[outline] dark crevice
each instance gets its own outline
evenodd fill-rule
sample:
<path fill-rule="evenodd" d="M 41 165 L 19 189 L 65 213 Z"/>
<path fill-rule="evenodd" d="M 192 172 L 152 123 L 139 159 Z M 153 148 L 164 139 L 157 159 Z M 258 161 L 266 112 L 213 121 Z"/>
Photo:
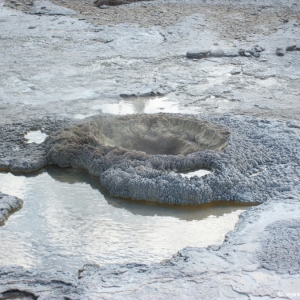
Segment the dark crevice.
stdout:
<path fill-rule="evenodd" d="M 13 290 L 8 290 L 2 293 L 2 295 L 0 298 L 0 300 L 4 300 L 19 299 L 34 300 L 39 299 L 37 298 L 39 297 L 32 293 L 27 291 L 23 291 L 15 289 L 11 289 Z"/>
<path fill-rule="evenodd" d="M 93 2 L 96 7 L 100 7 L 104 5 L 107 6 L 116 6 L 128 4 L 143 1 L 151 1 L 149 0 L 97 0 Z"/>

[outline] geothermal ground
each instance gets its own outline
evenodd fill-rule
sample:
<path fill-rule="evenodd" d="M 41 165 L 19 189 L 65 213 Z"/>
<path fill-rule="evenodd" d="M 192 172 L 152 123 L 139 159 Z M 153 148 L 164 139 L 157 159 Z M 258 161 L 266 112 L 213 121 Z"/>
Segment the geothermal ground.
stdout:
<path fill-rule="evenodd" d="M 29 173 L 51 165 L 83 169 L 96 178 L 111 195 L 138 201 L 144 200 L 172 205 L 200 204 L 221 201 L 259 204 L 242 213 L 234 231 L 228 233 L 223 243 L 205 248 L 187 247 L 160 263 L 137 263 L 134 255 L 124 264 L 101 263 L 84 265 L 75 276 L 65 270 L 30 268 L 4 263 L 2 244 L 0 237 L 0 299 L 296 299 L 300 299 L 300 167 L 300 4 L 296 1 L 250 1 L 147 1 L 118 6 L 107 6 L 104 0 L 99 9 L 90 1 L 53 0 L 49 1 L 0 0 L 0 167 L 2 171 L 17 174 Z M 15 216 L 22 211 L 23 200 L 14 196 L 13 189 L 9 196 L 0 192 L 0 224 L 8 224 L 11 212 Z M 209 169 L 208 175 L 188 177 L 181 174 L 200 169 Z M 28 143 L 29 135 L 38 131 L 36 142 Z"/>

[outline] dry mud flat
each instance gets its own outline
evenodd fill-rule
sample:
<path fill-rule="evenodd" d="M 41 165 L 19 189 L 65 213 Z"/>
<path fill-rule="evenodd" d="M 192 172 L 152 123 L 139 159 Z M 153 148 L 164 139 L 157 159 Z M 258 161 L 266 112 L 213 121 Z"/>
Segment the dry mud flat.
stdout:
<path fill-rule="evenodd" d="M 152 188 L 156 200 L 172 203 L 177 201 L 180 192 L 184 201 L 227 200 L 264 203 L 242 214 L 234 232 L 228 234 L 223 244 L 206 248 L 186 248 L 160 264 L 145 265 L 130 263 L 123 265 L 86 265 L 79 271 L 78 278 L 65 272 L 32 270 L 16 266 L 0 266 L 0 292 L 3 299 L 21 298 L 26 299 L 214 299 L 299 298 L 299 259 L 300 255 L 299 184 L 299 121 L 300 51 L 285 51 L 286 46 L 299 45 L 299 4 L 294 1 L 231 1 L 194 3 L 190 2 L 145 2 L 123 7 L 108 8 L 96 11 L 88 1 L 85 9 L 78 10 L 79 2 L 52 2 L 73 10 L 61 13 L 49 14 L 50 4 L 37 4 L 36 9 L 43 9 L 37 14 L 27 14 L 26 3 L 9 1 L 0 10 L 0 31 L 1 85 L 0 89 L 1 139 L 0 165 L 2 169 L 27 172 L 38 169 L 48 164 L 69 165 L 89 168 L 88 163 L 96 151 L 89 146 L 98 146 L 99 134 L 89 138 L 88 143 L 72 143 L 73 158 L 68 157 L 70 144 L 62 132 L 55 131 L 71 126 L 71 131 L 109 117 L 102 115 L 77 123 L 73 117 L 79 113 L 85 116 L 98 113 L 96 107 L 104 102 L 110 104 L 120 102 L 119 95 L 165 95 L 177 102 L 180 108 L 191 107 L 202 114 L 195 119 L 207 122 L 230 133 L 225 149 L 191 153 L 183 156 L 165 151 L 166 156 L 134 153 L 116 153 L 95 173 L 112 194 L 139 199 L 154 198 L 146 192 Z M 173 171 L 205 166 L 211 168 L 213 173 L 203 178 L 184 179 Z M 24 134 L 32 129 L 41 129 L 51 136 L 42 145 L 26 144 Z M 220 48 L 231 56 L 186 59 L 185 52 L 194 50 L 206 53 Z M 265 48 L 259 57 L 238 54 L 239 49 L 251 50 L 256 44 Z M 21 204 L 12 205 L 13 199 L 1 195 L 1 202 L 5 207 L 4 215 Z M 284 56 L 276 56 L 276 47 L 282 48 Z M 218 19 L 221 13 L 223 23 Z"/>

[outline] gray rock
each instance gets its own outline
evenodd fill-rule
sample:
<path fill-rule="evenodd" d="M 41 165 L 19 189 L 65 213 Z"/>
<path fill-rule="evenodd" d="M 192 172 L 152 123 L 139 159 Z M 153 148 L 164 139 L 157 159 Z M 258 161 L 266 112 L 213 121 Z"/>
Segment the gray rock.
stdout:
<path fill-rule="evenodd" d="M 283 49 L 281 48 L 277 48 L 276 51 L 276 55 L 279 56 L 284 56 L 284 54 L 285 54 Z"/>
<path fill-rule="evenodd" d="M 182 142 L 186 139 L 180 134 L 181 130 L 195 142 L 199 139 L 190 132 L 198 122 L 190 127 L 185 127 L 194 119 L 180 118 L 175 122 L 172 115 L 156 115 L 158 119 L 163 118 L 158 123 L 153 121 L 151 128 L 151 132 L 157 128 L 156 138 L 148 140 L 148 133 L 141 129 L 147 124 L 147 118 L 155 118 L 151 115 L 144 117 L 136 115 L 103 119 L 99 117 L 95 117 L 82 124 L 67 131 L 61 131 L 47 138 L 44 144 L 48 164 L 56 164 L 62 167 L 69 166 L 86 169 L 93 175 L 99 177 L 101 182 L 111 194 L 130 199 L 155 201 L 172 204 L 187 204 L 206 203 L 216 199 L 221 199 L 225 201 L 256 202 L 268 199 L 274 192 L 274 186 L 265 184 L 268 180 L 262 180 L 262 176 L 270 177 L 267 172 L 263 172 L 258 181 L 256 176 L 241 178 L 240 172 L 244 173 L 258 165 L 269 164 L 281 165 L 280 161 L 292 158 L 297 165 L 298 154 L 291 155 L 289 151 L 285 151 L 288 137 L 283 143 L 277 141 L 277 131 L 284 127 L 288 130 L 295 130 L 279 123 L 271 130 L 269 125 L 252 120 L 248 125 L 245 120 L 239 125 L 238 121 L 223 117 L 217 121 L 227 125 L 230 124 L 235 143 L 230 142 L 225 152 L 207 151 L 201 151 L 197 145 Z M 99 133 L 106 122 L 114 124 L 109 131 L 114 132 L 119 125 L 122 130 L 118 129 L 119 138 L 113 133 L 114 138 L 118 143 L 111 141 L 108 146 L 102 145 L 98 137 L 97 142 L 98 147 L 96 152 L 83 141 L 72 142 L 72 131 L 76 132 L 75 136 L 82 136 L 93 144 L 94 135 Z M 169 174 L 170 170 L 188 170 L 202 167 L 219 171 L 196 181 Z M 169 145 L 169 137 L 164 136 L 165 128 L 158 129 L 155 124 L 162 124 L 169 119 L 174 134 Z M 285 191 L 287 185 L 284 179 L 277 187 L 276 191 Z M 292 138 L 288 142 L 293 149 L 297 149 L 298 140 Z M 134 122 L 134 130 L 126 125 L 126 122 Z M 243 162 L 238 164 L 232 163 L 232 157 Z M 181 139 L 180 148 L 176 143 L 177 138 Z M 82 135 L 81 130 L 90 133 Z M 269 153 L 268 157 L 263 156 L 264 152 Z M 180 121 L 185 125 L 179 128 Z M 271 164 L 269 155 L 273 155 Z M 215 133 L 220 134 L 219 129 Z M 243 157 L 248 156 L 249 160 Z M 118 125 L 121 122 L 125 124 Z"/>
<path fill-rule="evenodd" d="M 277 221 L 271 224 L 264 229 L 268 232 L 268 238 L 263 242 L 262 249 L 259 255 L 262 267 L 270 270 L 274 270 L 280 273 L 300 273 L 300 242 L 299 244 L 300 236 L 300 219 L 294 219 L 290 220 Z"/>
<path fill-rule="evenodd" d="M 119 96 L 123 98 L 138 97 L 147 97 L 152 96 L 159 95 L 161 94 L 157 91 L 155 91 L 150 87 L 146 86 L 144 87 L 143 87 L 134 91 L 128 91 L 122 92 Z M 167 93 L 162 90 L 163 89 L 159 89 L 162 93 L 166 94 Z"/>
<path fill-rule="evenodd" d="M 3 143 L 0 143 L 0 169 L 9 169 L 13 171 L 31 172 L 39 169 L 47 164 L 45 157 L 45 150 L 43 144 L 27 143 L 25 138 L 25 134 L 33 129 L 37 130 L 43 128 L 46 134 L 58 129 L 74 123 L 74 119 L 60 118 L 52 117 L 54 118 L 47 118 L 31 120 L 29 123 L 24 122 L 8 124 L 2 126 L 0 132 L 0 139 Z M 17 144 L 18 151 L 14 151 Z"/>
<path fill-rule="evenodd" d="M 233 51 L 227 50 L 224 52 L 224 56 L 227 57 L 238 57 L 239 55 L 240 54 L 236 51 Z"/>
<path fill-rule="evenodd" d="M 240 56 L 244 56 L 246 51 L 245 49 L 240 49 L 239 48 L 238 53 Z"/>
<path fill-rule="evenodd" d="M 171 91 L 167 88 L 159 88 L 155 90 L 155 94 L 158 96 L 162 96 L 167 94 Z"/>
<path fill-rule="evenodd" d="M 252 55 L 254 55 L 255 51 L 256 52 L 254 48 L 252 48 L 249 50 L 247 51 Z"/>
<path fill-rule="evenodd" d="M 295 45 L 290 46 L 286 47 L 286 51 L 296 51 L 297 50 L 297 46 Z"/>
<path fill-rule="evenodd" d="M 232 75 L 237 75 L 241 73 L 241 69 L 234 69 L 230 72 L 231 74 Z"/>
<path fill-rule="evenodd" d="M 97 0 L 93 2 L 96 7 L 100 7 L 104 5 L 111 6 L 123 5 L 128 4 L 132 2 L 136 2 L 138 0 L 131 0 L 133 1 L 127 0 Z"/>
<path fill-rule="evenodd" d="M 152 89 L 153 88 L 147 87 L 146 87 L 142 89 L 138 92 L 138 96 L 143 97 L 147 97 L 153 95 L 154 95 L 154 93 Z"/>
<path fill-rule="evenodd" d="M 129 138 L 128 133 L 120 135 L 119 141 L 123 140 L 128 144 L 117 144 L 117 148 L 112 142 L 109 146 L 101 145 L 97 139 L 98 148 L 96 152 L 85 142 L 90 141 L 93 146 L 94 134 L 98 134 L 101 127 L 92 125 L 104 121 L 114 124 L 110 131 L 118 125 L 119 119 L 123 122 L 131 120 L 132 116 L 116 117 L 100 116 L 81 121 L 79 125 L 67 131 L 58 132 L 49 136 L 44 143 L 37 145 L 24 143 L 25 137 L 20 138 L 20 133 L 27 131 L 23 124 L 1 126 L 0 137 L 2 141 L 0 163 L 2 168 L 27 172 L 36 170 L 48 164 L 56 164 L 62 167 L 71 166 L 88 170 L 93 175 L 99 177 L 101 182 L 112 194 L 127 198 L 148 200 L 174 204 L 205 203 L 215 199 L 222 199 L 226 201 L 250 201 L 258 202 L 262 199 L 266 200 L 276 191 L 285 191 L 286 187 L 291 185 L 291 177 L 286 177 L 289 181 L 282 180 L 275 190 L 273 184 L 267 184 L 271 175 L 265 171 L 257 177 L 241 177 L 241 173 L 246 174 L 249 169 L 255 168 L 259 165 L 271 165 L 279 172 L 282 165 L 288 160 L 297 165 L 300 160 L 298 153 L 294 151 L 292 155 L 290 150 L 299 148 L 298 141 L 293 136 L 299 122 L 293 122 L 293 126 L 284 123 L 264 123 L 249 119 L 243 119 L 240 123 L 237 119 L 225 117 L 212 119 L 216 122 L 230 128 L 234 141 L 230 140 L 225 152 L 207 151 L 200 151 L 208 148 L 195 148 L 190 142 L 181 144 L 182 151 L 173 142 L 177 139 L 170 140 L 174 144 L 169 144 L 162 128 L 156 133 L 157 139 L 142 143 L 148 139 L 144 131 L 139 129 L 140 116 L 135 115 L 131 122 L 135 122 L 135 130 L 126 131 L 125 123 L 121 126 L 122 130 L 134 134 Z M 192 181 L 179 175 L 173 176 L 167 172 L 174 170 L 181 171 L 205 167 L 217 171 L 197 181 Z M 178 128 L 179 121 L 171 127 L 179 138 L 183 129 L 185 135 L 184 140 L 189 136 L 193 136 L 191 132 L 186 135 L 194 125 L 187 130 L 186 125 L 192 121 L 185 118 L 179 118 L 180 122 L 188 122 L 183 126 Z M 86 141 L 72 143 L 71 131 L 78 131 L 77 135 L 83 137 Z M 44 127 L 47 134 L 52 127 L 52 123 L 36 123 L 36 128 Z M 278 141 L 277 136 L 280 131 L 288 132 L 282 141 Z M 145 153 L 146 148 L 138 148 L 148 143 L 150 154 Z M 12 150 L 16 142 L 20 148 L 18 152 Z M 172 116 L 163 114 L 162 120 L 166 120 Z M 169 152 L 167 145 L 176 152 Z M 58 119 L 55 128 L 61 126 Z M 84 129 L 85 134 L 79 133 Z M 190 140 L 197 141 L 197 137 Z M 267 157 L 262 153 L 269 153 Z"/>
<path fill-rule="evenodd" d="M 137 95 L 135 92 L 131 91 L 126 91 L 122 92 L 119 96 L 123 98 L 136 97 Z"/>
<path fill-rule="evenodd" d="M 186 53 L 186 57 L 192 59 L 199 59 L 203 58 L 208 57 L 211 55 L 211 50 L 204 50 L 198 51 L 200 50 L 196 50 L 194 51 L 190 51 Z"/>
<path fill-rule="evenodd" d="M 262 51 L 256 51 L 256 49 L 254 48 L 249 49 L 251 50 L 239 49 L 238 52 L 240 56 L 249 57 L 254 56 L 252 57 L 259 58 L 260 56 L 260 52 Z"/>
<path fill-rule="evenodd" d="M 211 56 L 216 57 L 223 57 L 224 55 L 224 51 L 221 49 L 216 50 L 212 51 Z"/>
<path fill-rule="evenodd" d="M 259 58 L 260 56 L 260 52 L 255 52 L 252 54 L 255 58 Z"/>
<path fill-rule="evenodd" d="M 252 55 L 250 51 L 252 50 L 247 51 L 249 50 L 241 49 L 239 49 L 238 52 L 239 55 L 242 56 L 247 57 L 251 57 Z"/>
<path fill-rule="evenodd" d="M 255 45 L 253 48 L 254 51 L 257 52 L 261 52 L 265 51 L 265 48 L 259 45 Z"/>
<path fill-rule="evenodd" d="M 260 57 L 260 53 L 265 50 L 263 49 L 265 48 L 263 48 L 259 46 L 255 46 L 255 47 L 250 49 L 249 52 L 250 54 L 256 58 L 259 58 Z"/>
<path fill-rule="evenodd" d="M 16 210 L 21 208 L 23 204 L 23 201 L 20 199 L 16 197 L 7 195 L 0 192 L 0 225 L 3 225 L 4 221 L 8 218 L 9 214 Z"/>

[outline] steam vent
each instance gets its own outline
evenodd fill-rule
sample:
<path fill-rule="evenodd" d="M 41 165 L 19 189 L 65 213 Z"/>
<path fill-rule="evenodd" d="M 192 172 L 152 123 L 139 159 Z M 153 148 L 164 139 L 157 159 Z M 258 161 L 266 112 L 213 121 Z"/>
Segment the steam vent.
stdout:
<path fill-rule="evenodd" d="M 64 167 L 70 167 L 85 169 L 91 174 L 100 178 L 101 182 L 112 195 L 139 200 L 155 201 L 173 204 L 195 204 L 209 202 L 214 200 L 214 194 L 211 188 L 198 176 L 191 180 L 182 177 L 178 172 L 204 168 L 213 170 L 212 157 L 211 153 L 219 152 L 225 149 L 230 133 L 223 128 L 198 119 L 173 115 L 158 114 L 152 115 L 142 115 L 95 117 L 67 129 L 63 129 L 51 135 L 46 141 L 46 149 L 48 164 L 54 164 Z"/>

